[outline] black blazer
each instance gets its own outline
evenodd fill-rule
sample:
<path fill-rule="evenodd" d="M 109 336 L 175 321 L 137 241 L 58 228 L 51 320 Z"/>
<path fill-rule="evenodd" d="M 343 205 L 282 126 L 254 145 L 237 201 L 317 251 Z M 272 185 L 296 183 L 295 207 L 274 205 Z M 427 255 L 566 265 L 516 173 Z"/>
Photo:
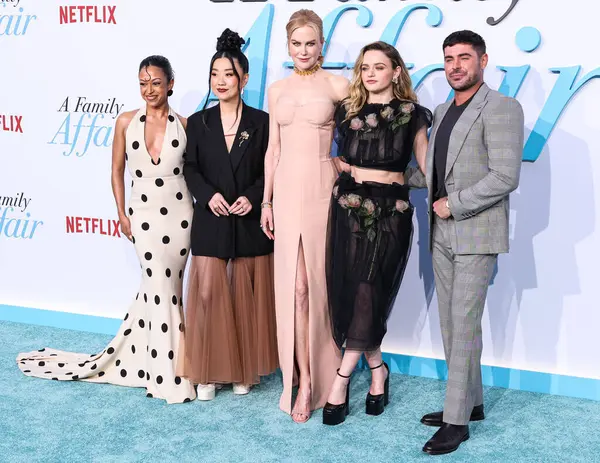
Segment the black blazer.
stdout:
<path fill-rule="evenodd" d="M 222 125 L 219 105 L 196 113 L 188 118 L 186 133 L 187 141 L 183 172 L 187 185 L 195 200 L 194 211 L 191 234 L 191 247 L 193 255 L 215 257 L 224 259 L 265 255 L 273 253 L 273 242 L 264 235 L 260 228 L 260 217 L 264 183 L 264 157 L 267 149 L 269 134 L 269 117 L 267 113 L 244 104 L 237 134 L 231 149 L 231 153 L 228 153 Z M 207 205 L 216 192 L 221 193 L 230 206 L 241 196 L 246 196 L 253 206 L 250 213 L 242 217 L 234 215 L 216 217 Z"/>

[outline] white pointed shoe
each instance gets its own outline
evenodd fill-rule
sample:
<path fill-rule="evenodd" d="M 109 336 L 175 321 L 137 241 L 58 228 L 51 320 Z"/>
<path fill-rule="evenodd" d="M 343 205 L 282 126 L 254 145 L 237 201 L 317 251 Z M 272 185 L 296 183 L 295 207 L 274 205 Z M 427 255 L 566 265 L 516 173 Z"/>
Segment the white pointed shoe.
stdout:
<path fill-rule="evenodd" d="M 198 384 L 197 389 L 197 400 L 204 401 L 209 401 L 214 399 L 216 394 L 216 389 L 215 384 Z"/>
<path fill-rule="evenodd" d="M 245 395 L 249 393 L 252 386 L 235 383 L 233 385 L 233 393 L 237 395 Z"/>

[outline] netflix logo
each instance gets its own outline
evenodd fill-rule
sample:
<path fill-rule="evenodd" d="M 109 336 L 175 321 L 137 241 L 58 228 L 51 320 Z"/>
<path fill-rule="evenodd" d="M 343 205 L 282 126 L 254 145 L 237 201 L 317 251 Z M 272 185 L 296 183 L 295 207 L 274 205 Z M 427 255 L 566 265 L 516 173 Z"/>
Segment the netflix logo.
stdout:
<path fill-rule="evenodd" d="M 85 23 L 92 23 L 117 24 L 115 16 L 116 5 L 112 6 L 108 5 L 99 6 L 95 5 L 70 5 L 68 6 L 60 6 L 59 9 L 60 24 Z"/>
<path fill-rule="evenodd" d="M 120 238 L 121 236 L 118 220 L 84 217 L 80 217 L 66 216 L 66 233 L 76 233 L 97 234 Z"/>
<path fill-rule="evenodd" d="M 0 114 L 0 128 L 4 131 L 10 132 L 23 133 L 22 125 L 21 124 L 22 120 L 22 116 L 14 115 L 10 115 Z"/>

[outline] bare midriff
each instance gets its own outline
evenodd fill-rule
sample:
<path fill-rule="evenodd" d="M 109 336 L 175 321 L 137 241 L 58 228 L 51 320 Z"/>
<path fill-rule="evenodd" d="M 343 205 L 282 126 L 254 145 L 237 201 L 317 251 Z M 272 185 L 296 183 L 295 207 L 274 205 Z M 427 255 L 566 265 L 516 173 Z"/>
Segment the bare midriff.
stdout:
<path fill-rule="evenodd" d="M 404 184 L 404 174 L 400 172 L 393 172 L 369 168 L 363 168 L 354 166 L 350 166 L 351 168 L 350 173 L 351 175 L 357 183 L 374 182 L 385 184 L 394 184 L 392 183 Z"/>

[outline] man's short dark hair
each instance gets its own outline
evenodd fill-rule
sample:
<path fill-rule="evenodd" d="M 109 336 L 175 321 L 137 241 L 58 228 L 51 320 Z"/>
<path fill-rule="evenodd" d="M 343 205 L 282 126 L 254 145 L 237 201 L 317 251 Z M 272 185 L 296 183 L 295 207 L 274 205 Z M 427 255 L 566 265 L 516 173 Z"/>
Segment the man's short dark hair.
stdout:
<path fill-rule="evenodd" d="M 454 32 L 445 39 L 443 43 L 443 51 L 447 47 L 451 47 L 460 44 L 466 44 L 470 45 L 474 48 L 477 53 L 479 57 L 486 53 L 486 45 L 484 39 L 478 34 L 469 30 L 463 30 Z"/>

